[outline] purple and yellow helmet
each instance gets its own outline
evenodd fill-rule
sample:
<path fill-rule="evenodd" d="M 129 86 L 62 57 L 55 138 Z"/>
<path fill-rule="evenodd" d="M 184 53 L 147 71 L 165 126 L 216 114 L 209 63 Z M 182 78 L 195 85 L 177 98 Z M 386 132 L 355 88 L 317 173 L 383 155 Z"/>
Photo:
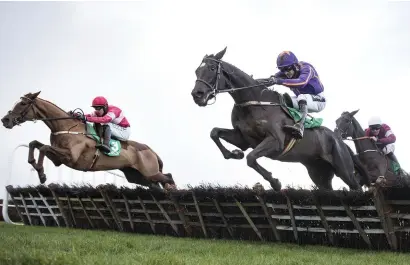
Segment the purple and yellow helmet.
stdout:
<path fill-rule="evenodd" d="M 298 63 L 298 60 L 296 56 L 290 51 L 284 51 L 280 53 L 277 58 L 277 66 L 279 69 L 282 68 L 290 66 Z"/>

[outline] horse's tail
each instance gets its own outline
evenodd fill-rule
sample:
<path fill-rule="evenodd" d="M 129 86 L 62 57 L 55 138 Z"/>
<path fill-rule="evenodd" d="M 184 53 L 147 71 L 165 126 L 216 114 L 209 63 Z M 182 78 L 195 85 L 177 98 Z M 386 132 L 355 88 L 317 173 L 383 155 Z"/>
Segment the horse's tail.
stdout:
<path fill-rule="evenodd" d="M 370 186 L 371 182 L 370 180 L 371 178 L 367 170 L 360 161 L 358 157 L 354 154 L 351 148 L 345 143 L 346 146 L 348 150 L 354 164 L 354 167 L 357 171 L 361 177 L 364 182 L 366 182 L 362 184 L 367 184 L 365 185 Z"/>

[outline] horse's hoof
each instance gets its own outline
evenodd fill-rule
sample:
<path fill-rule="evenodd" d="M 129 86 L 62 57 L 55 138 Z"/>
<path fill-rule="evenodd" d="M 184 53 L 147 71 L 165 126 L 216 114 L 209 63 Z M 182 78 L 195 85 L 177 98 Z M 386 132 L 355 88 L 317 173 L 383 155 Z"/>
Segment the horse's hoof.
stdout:
<path fill-rule="evenodd" d="M 240 150 L 236 149 L 232 151 L 232 158 L 237 159 L 243 159 L 244 157 L 244 153 Z"/>
<path fill-rule="evenodd" d="M 164 185 L 164 189 L 167 191 L 176 190 L 177 188 L 175 184 L 171 184 L 167 183 Z"/>
<path fill-rule="evenodd" d="M 282 186 L 279 180 L 275 179 L 271 182 L 270 183 L 270 184 L 273 189 L 273 190 L 277 191 L 281 191 L 281 188 Z"/>
<path fill-rule="evenodd" d="M 28 160 L 29 165 L 30 164 L 33 164 L 37 161 L 34 159 L 30 160 Z"/>
<path fill-rule="evenodd" d="M 257 194 L 264 192 L 262 191 L 266 191 L 265 190 L 262 184 L 258 182 L 253 186 L 252 190 L 253 189 L 256 193 L 259 193 Z"/>
<path fill-rule="evenodd" d="M 379 176 L 376 181 L 376 184 L 381 185 L 386 183 L 386 180 L 384 176 Z"/>
<path fill-rule="evenodd" d="M 39 176 L 40 183 L 43 184 L 45 183 L 47 179 L 46 174 L 43 174 Z"/>

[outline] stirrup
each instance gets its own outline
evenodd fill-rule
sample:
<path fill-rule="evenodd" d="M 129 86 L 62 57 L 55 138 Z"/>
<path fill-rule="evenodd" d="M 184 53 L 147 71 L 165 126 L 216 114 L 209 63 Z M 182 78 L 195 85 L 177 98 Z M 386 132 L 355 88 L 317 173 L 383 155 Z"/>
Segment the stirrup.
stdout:
<path fill-rule="evenodd" d="M 301 126 L 297 123 L 293 125 L 284 125 L 283 128 L 288 131 L 299 131 L 301 128 Z"/>
<path fill-rule="evenodd" d="M 102 144 L 97 144 L 96 147 L 97 148 L 104 152 L 108 153 L 112 151 L 111 150 L 109 146 Z"/>
<path fill-rule="evenodd" d="M 303 133 L 304 133 L 302 128 L 298 125 L 293 125 L 295 126 L 289 125 L 285 125 L 283 128 L 283 129 L 285 132 L 290 134 L 299 139 L 303 138 Z"/>

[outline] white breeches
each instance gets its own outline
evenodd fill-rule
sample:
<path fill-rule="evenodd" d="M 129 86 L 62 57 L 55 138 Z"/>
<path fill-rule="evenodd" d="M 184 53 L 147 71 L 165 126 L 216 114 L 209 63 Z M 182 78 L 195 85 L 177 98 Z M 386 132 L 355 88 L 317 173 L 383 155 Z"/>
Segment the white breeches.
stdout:
<path fill-rule="evenodd" d="M 124 141 L 128 140 L 130 136 L 130 127 L 127 127 L 125 128 L 113 123 L 108 123 L 109 128 L 110 126 L 112 136 L 113 136 L 119 140 Z"/>
<path fill-rule="evenodd" d="M 298 102 L 301 100 L 305 100 L 307 103 L 307 109 L 308 113 L 315 112 L 319 112 L 323 110 L 325 108 L 326 104 L 324 94 L 323 92 L 316 95 L 305 94 L 301 94 L 298 96 L 291 96 L 293 107 L 299 110 L 299 106 Z"/>
<path fill-rule="evenodd" d="M 391 143 L 391 144 L 386 145 L 382 150 L 385 155 L 386 153 L 386 155 L 392 152 L 393 154 L 395 150 L 395 143 Z"/>

